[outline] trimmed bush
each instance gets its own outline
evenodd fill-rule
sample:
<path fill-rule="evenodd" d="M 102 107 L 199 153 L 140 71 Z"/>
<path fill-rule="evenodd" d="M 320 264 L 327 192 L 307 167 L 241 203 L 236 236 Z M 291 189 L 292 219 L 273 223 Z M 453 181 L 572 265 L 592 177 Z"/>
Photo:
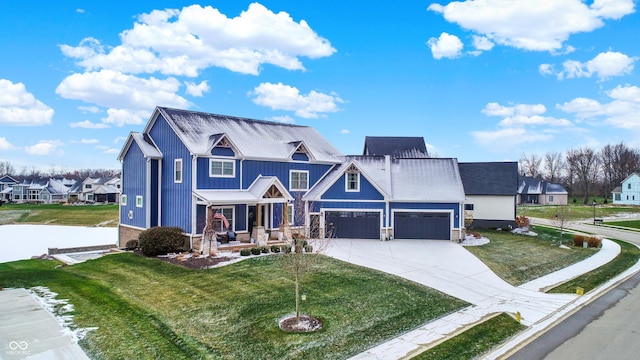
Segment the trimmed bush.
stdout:
<path fill-rule="evenodd" d="M 311 245 L 307 245 L 303 247 L 305 252 L 309 253 L 313 252 L 313 246 Z"/>
<path fill-rule="evenodd" d="M 243 256 L 247 256 L 251 255 L 251 253 L 250 249 L 246 248 L 244 248 L 240 250 L 240 255 Z"/>
<path fill-rule="evenodd" d="M 269 253 L 269 248 L 266 246 L 262 246 L 260 249 L 262 253 Z"/>
<path fill-rule="evenodd" d="M 530 225 L 530 221 L 526 216 L 522 215 L 521 216 L 517 216 L 515 220 L 516 225 L 518 228 L 522 228 L 529 227 Z"/>
<path fill-rule="evenodd" d="M 281 252 L 287 253 L 287 254 L 292 252 L 292 247 L 289 245 L 285 245 L 283 246 L 282 246 L 281 250 L 283 251 Z"/>
<path fill-rule="evenodd" d="M 276 245 L 272 245 L 271 248 L 270 247 L 272 253 L 280 253 L 281 249 L 280 250 L 280 246 Z"/>
<path fill-rule="evenodd" d="M 583 247 L 583 243 L 584 243 L 586 239 L 585 236 L 581 235 L 573 235 L 573 240 L 574 246 L 579 247 Z"/>
<path fill-rule="evenodd" d="M 599 238 L 594 236 L 590 236 L 587 241 L 589 247 L 598 248 L 600 248 L 602 240 Z"/>
<path fill-rule="evenodd" d="M 261 253 L 261 248 L 257 247 L 254 247 L 253 249 L 252 247 L 250 251 L 252 255 L 260 255 Z"/>
<path fill-rule="evenodd" d="M 187 250 L 189 246 L 185 246 L 186 239 L 183 235 L 184 231 L 178 227 L 154 227 L 140 233 L 139 238 L 139 246 L 143 253 L 148 256 L 155 256 L 168 253 L 179 252 Z"/>
<path fill-rule="evenodd" d="M 125 247 L 126 250 L 130 250 L 130 251 L 134 250 L 138 248 L 138 240 L 130 240 L 126 242 Z"/>

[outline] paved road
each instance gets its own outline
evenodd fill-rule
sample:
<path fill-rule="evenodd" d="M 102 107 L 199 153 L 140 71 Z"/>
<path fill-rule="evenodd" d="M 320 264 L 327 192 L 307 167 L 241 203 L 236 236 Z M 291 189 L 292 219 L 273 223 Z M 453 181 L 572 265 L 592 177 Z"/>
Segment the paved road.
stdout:
<path fill-rule="evenodd" d="M 640 333 L 640 272 L 611 290 L 571 316 L 510 357 L 509 360 L 532 359 L 556 360 L 563 359 L 637 359 L 640 352 L 640 344 L 637 340 Z M 580 223 L 573 223 L 568 226 L 576 230 L 601 235 L 606 237 L 620 239 L 640 245 L 640 233 Z M 551 223 L 542 219 L 534 219 L 534 223 L 546 224 Z"/>

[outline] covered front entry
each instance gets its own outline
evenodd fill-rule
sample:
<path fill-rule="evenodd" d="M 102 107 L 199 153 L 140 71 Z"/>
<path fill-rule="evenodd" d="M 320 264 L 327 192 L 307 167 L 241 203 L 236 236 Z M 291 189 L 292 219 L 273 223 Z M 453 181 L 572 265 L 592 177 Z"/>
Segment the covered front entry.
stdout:
<path fill-rule="evenodd" d="M 450 213 L 442 212 L 407 212 L 395 211 L 393 220 L 394 236 L 397 239 L 423 239 L 446 240 L 450 240 L 451 236 L 451 224 Z"/>
<path fill-rule="evenodd" d="M 375 211 L 325 211 L 325 230 L 330 231 L 333 229 L 332 237 L 337 238 L 368 239 L 380 239 L 381 212 Z"/>

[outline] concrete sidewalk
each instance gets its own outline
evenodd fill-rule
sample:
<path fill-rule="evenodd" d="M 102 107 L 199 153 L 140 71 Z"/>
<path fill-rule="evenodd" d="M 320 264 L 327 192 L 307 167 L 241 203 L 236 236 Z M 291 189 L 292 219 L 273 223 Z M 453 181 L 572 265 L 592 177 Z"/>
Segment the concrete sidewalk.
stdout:
<path fill-rule="evenodd" d="M 615 242 L 604 240 L 602 249 L 590 257 L 577 264 L 518 287 L 508 284 L 492 272 L 487 266 L 457 243 L 442 241 L 433 241 L 397 240 L 386 242 L 367 240 L 351 240 L 341 239 L 333 242 L 327 252 L 329 256 L 352 263 L 386 272 L 420 283 L 471 303 L 471 306 L 430 323 L 357 355 L 352 359 L 397 359 L 408 358 L 441 341 L 462 331 L 495 314 L 505 312 L 514 314 L 518 311 L 522 316 L 522 323 L 530 327 L 547 320 L 554 315 L 574 305 L 580 297 L 572 294 L 545 294 L 537 290 L 561 283 L 598 267 L 610 261 L 620 252 L 620 248 Z"/>
<path fill-rule="evenodd" d="M 0 359 L 45 359 L 49 360 L 78 359 L 89 359 L 77 343 L 73 342 L 73 337 L 39 304 L 26 289 L 5 289 L 0 292 Z"/>

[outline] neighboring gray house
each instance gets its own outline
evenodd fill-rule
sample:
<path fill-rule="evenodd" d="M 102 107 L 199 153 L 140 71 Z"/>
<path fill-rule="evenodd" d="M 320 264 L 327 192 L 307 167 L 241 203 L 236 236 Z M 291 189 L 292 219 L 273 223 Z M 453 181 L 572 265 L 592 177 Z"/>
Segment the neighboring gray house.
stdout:
<path fill-rule="evenodd" d="M 518 195 L 518 203 L 521 204 L 557 205 L 568 205 L 568 193 L 561 184 L 551 183 L 542 179 L 525 176 L 519 176 Z"/>
<path fill-rule="evenodd" d="M 70 202 L 96 203 L 117 203 L 121 192 L 121 180 L 117 177 L 108 177 L 94 178 L 88 177 L 81 181 L 78 180 L 70 189 Z"/>
<path fill-rule="evenodd" d="M 18 183 L 18 181 L 9 175 L 5 174 L 6 175 L 0 176 L 0 201 L 4 201 L 7 202 L 11 200 L 11 196 L 12 186 Z"/>
<path fill-rule="evenodd" d="M 473 219 L 470 227 L 479 228 L 506 227 L 515 225 L 516 209 L 516 201 L 518 190 L 518 162 L 475 162 L 473 163 L 459 163 L 459 169 L 466 195 L 465 206 L 465 218 Z"/>
<path fill-rule="evenodd" d="M 5 188 L 1 193 L 3 198 L 9 201 L 17 203 L 44 203 L 48 204 L 66 202 L 68 198 L 69 189 L 62 180 L 53 178 L 47 179 L 42 178 L 40 179 L 26 179 L 19 183 L 14 184 L 10 187 Z"/>
<path fill-rule="evenodd" d="M 640 177 L 639 173 L 635 172 L 626 178 L 621 182 L 621 186 L 616 187 L 612 192 L 612 197 L 614 205 L 615 204 L 636 205 L 640 205 Z"/>

